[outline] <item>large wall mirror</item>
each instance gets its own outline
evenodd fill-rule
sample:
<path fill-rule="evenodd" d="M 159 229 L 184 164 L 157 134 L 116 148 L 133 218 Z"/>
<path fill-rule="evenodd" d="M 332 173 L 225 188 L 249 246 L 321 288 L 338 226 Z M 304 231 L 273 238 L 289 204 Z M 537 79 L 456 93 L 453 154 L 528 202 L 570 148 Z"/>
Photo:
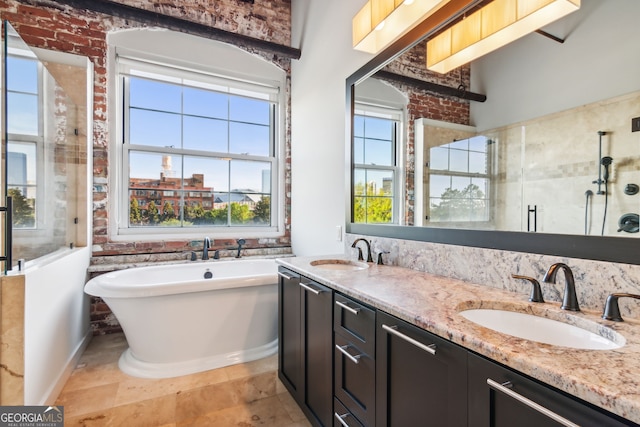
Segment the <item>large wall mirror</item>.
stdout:
<path fill-rule="evenodd" d="M 458 1 L 456 15 L 446 24 L 424 23 L 384 51 L 347 80 L 348 107 L 351 113 L 352 196 L 347 230 L 354 233 L 639 264 L 638 217 L 640 210 L 640 127 L 640 95 L 640 51 L 635 44 L 640 38 L 640 27 L 633 21 L 640 12 L 640 2 L 629 0 L 582 0 L 580 9 L 528 35 L 444 75 L 426 70 L 427 42 L 447 26 L 490 2 L 484 1 Z"/>

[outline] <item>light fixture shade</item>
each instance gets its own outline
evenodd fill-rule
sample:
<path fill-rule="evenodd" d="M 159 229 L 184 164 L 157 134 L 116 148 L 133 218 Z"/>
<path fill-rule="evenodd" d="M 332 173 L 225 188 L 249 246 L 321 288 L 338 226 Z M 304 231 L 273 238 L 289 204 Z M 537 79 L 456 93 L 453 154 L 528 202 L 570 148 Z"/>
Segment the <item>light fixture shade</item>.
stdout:
<path fill-rule="evenodd" d="M 352 22 L 353 40 L 354 49 L 371 53 L 376 53 L 382 50 L 450 1 L 451 0 L 368 0 L 364 6 L 354 17 Z"/>
<path fill-rule="evenodd" d="M 581 0 L 494 0 L 479 10 L 450 27 L 427 42 L 427 69 L 441 73 L 446 73 L 541 28 L 546 25 L 579 9 Z"/>

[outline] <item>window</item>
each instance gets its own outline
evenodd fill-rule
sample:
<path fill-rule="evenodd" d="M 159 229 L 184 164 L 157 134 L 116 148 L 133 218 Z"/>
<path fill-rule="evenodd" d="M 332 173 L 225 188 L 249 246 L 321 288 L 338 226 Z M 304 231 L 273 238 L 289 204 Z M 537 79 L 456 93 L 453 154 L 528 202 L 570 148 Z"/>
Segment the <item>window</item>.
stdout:
<path fill-rule="evenodd" d="M 489 221 L 490 151 L 491 141 L 484 136 L 478 136 L 456 141 L 430 149 L 429 178 L 429 190 L 430 222 L 474 222 Z"/>
<path fill-rule="evenodd" d="M 39 187 L 38 180 L 42 178 L 38 175 L 38 160 L 42 158 L 43 128 L 41 117 L 42 101 L 42 78 L 41 67 L 37 59 L 10 54 L 7 58 L 7 121 L 8 127 L 7 156 L 7 195 L 13 198 L 13 229 L 36 229 L 38 222 L 38 208 L 37 204 Z"/>
<path fill-rule="evenodd" d="M 354 151 L 353 156 L 354 170 L 353 209 L 354 223 L 398 223 L 398 201 L 395 195 L 400 193 L 396 188 L 398 180 L 398 159 L 397 150 L 400 132 L 400 120 L 402 116 L 402 111 L 362 104 L 357 104 L 354 116 Z"/>
<path fill-rule="evenodd" d="M 124 118 L 122 128 L 122 185 L 126 190 L 120 205 L 128 207 L 121 210 L 120 230 L 168 229 L 182 230 L 200 227 L 225 228 L 234 227 L 272 229 L 277 228 L 278 173 L 277 146 L 279 103 L 279 88 L 271 86 L 118 57 L 118 66 L 122 91 L 121 103 Z"/>

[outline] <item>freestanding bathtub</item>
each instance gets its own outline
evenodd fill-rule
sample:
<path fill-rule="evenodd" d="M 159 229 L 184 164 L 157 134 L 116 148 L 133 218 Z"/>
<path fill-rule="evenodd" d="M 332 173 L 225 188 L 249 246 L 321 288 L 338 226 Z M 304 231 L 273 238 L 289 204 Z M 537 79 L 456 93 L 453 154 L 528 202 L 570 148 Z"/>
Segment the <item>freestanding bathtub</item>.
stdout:
<path fill-rule="evenodd" d="M 122 371 L 132 376 L 148 378 L 168 378 L 258 359 L 274 354 L 277 350 L 277 265 L 273 259 L 205 262 L 132 268 L 104 274 L 91 279 L 85 286 L 85 293 L 102 298 L 120 322 L 129 346 L 119 359 L 119 366 Z"/>

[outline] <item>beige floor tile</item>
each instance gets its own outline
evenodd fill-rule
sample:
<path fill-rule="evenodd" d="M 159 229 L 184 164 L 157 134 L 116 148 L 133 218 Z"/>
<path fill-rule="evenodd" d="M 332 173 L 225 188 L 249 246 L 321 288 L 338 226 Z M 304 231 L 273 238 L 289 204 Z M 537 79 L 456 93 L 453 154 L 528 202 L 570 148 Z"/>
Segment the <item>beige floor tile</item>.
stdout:
<path fill-rule="evenodd" d="M 198 427 L 207 426 L 214 426 L 271 427 L 283 427 L 293 425 L 294 421 L 290 417 L 286 410 L 281 405 L 277 397 L 273 396 L 250 403 L 236 406 L 204 414 L 200 416 L 182 420 L 177 422 L 177 426 L 183 427 L 190 426 Z"/>
<path fill-rule="evenodd" d="M 127 404 L 158 397 L 174 394 L 193 389 L 196 383 L 204 382 L 208 380 L 211 383 L 218 383 L 225 382 L 227 378 L 225 372 L 219 372 L 209 371 L 203 378 L 196 380 L 192 377 L 179 377 L 160 379 L 150 379 L 130 377 L 120 382 L 115 401 L 115 405 L 120 405 Z"/>
<path fill-rule="evenodd" d="M 175 412 L 175 396 L 165 396 L 165 397 L 139 402 L 133 404 L 120 406 L 76 417 L 65 418 L 65 427 L 83 426 L 90 427 L 114 427 L 118 426 L 127 427 L 145 427 L 174 426 Z"/>
<path fill-rule="evenodd" d="M 115 383 L 77 390 L 61 393 L 55 404 L 64 406 L 65 417 L 72 417 L 107 409 L 114 406 L 115 397 L 118 389 L 118 384 Z"/>
<path fill-rule="evenodd" d="M 272 356 L 245 363 L 233 365 L 223 368 L 227 373 L 229 379 L 234 380 L 232 379 L 242 378 L 271 371 L 277 370 L 278 366 L 277 354 Z"/>
<path fill-rule="evenodd" d="M 301 422 L 303 421 L 307 421 L 306 417 L 303 412 L 293 398 L 288 392 L 277 394 L 278 399 L 290 416 L 293 421 L 297 421 Z"/>
<path fill-rule="evenodd" d="M 87 366 L 74 369 L 72 373 L 64 387 L 63 393 L 66 392 L 88 388 L 100 385 L 112 384 L 121 382 L 131 378 L 120 370 L 116 361 L 114 362 Z"/>

